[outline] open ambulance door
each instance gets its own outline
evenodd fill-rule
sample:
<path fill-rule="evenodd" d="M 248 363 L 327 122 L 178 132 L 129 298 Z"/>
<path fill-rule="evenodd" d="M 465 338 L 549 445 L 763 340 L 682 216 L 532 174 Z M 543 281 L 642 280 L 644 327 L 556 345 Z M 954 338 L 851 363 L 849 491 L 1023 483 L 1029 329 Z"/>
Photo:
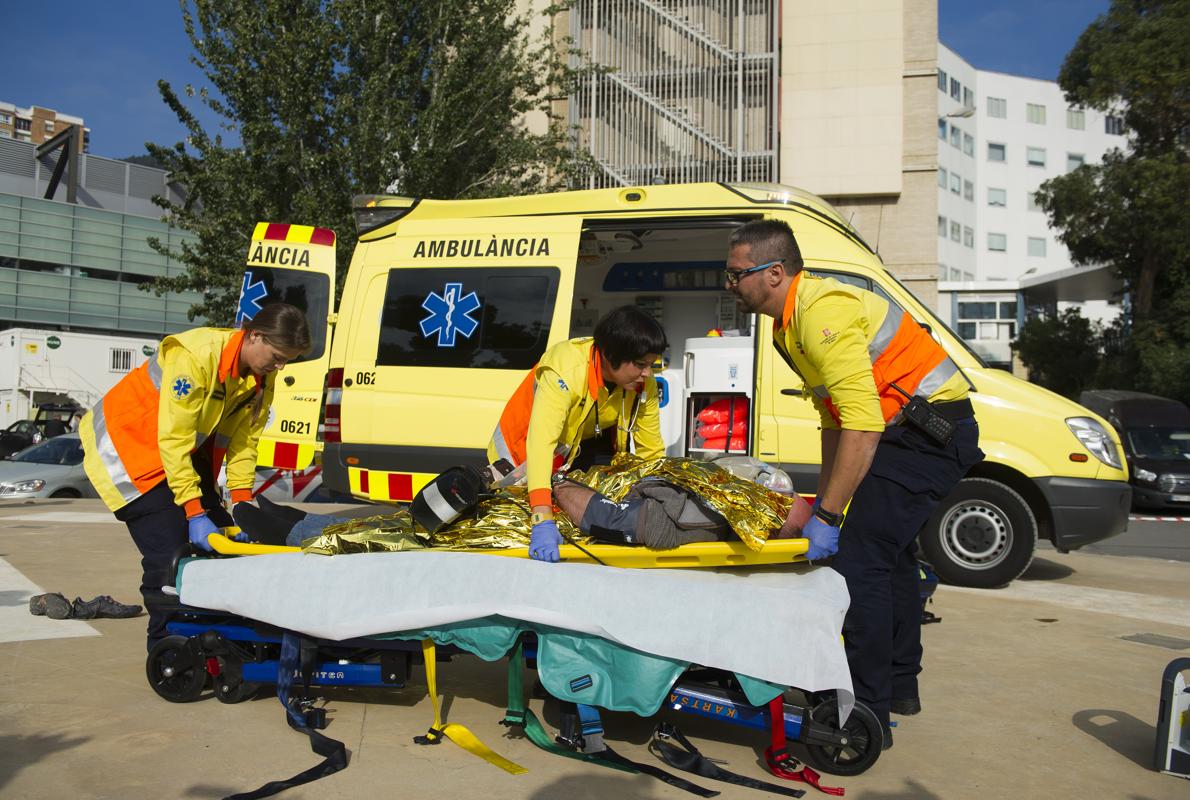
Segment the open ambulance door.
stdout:
<path fill-rule="evenodd" d="M 755 424 L 758 435 L 754 440 L 755 456 L 786 471 L 793 482 L 795 492 L 812 495 L 816 492 L 821 458 L 821 437 L 819 416 L 806 392 L 803 381 L 774 349 L 772 337 L 773 321 L 771 317 L 758 314 L 755 338 L 756 351 Z"/>
<path fill-rule="evenodd" d="M 313 344 L 309 353 L 290 363 L 275 375 L 274 397 L 258 446 L 258 467 L 303 470 L 311 466 L 318 448 L 317 435 L 332 333 L 331 308 L 335 282 L 335 233 L 327 228 L 260 222 L 256 225 L 248 252 L 235 321 L 237 327 L 269 304 L 283 302 L 304 310 L 309 324 Z"/>

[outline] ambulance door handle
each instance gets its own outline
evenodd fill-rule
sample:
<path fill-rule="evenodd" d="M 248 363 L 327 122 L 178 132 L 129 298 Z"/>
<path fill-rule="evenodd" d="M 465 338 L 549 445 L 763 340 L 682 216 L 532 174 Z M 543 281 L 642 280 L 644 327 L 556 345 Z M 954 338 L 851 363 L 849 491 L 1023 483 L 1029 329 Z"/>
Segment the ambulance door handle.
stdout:
<path fill-rule="evenodd" d="M 286 376 L 283 380 L 286 386 L 291 386 L 294 384 L 295 380 L 293 376 Z"/>
<path fill-rule="evenodd" d="M 804 392 L 800 389 L 784 389 L 780 390 L 781 395 L 792 396 L 802 396 Z"/>

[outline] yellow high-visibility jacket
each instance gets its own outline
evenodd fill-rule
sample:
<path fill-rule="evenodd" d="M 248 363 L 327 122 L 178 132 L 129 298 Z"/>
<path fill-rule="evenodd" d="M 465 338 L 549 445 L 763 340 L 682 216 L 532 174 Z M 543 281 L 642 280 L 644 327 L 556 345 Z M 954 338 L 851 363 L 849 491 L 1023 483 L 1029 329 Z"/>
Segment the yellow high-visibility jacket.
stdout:
<path fill-rule="evenodd" d="M 234 502 L 250 498 L 254 479 L 257 445 L 273 395 L 272 379 L 262 381 L 254 375 L 239 378 L 239 355 L 244 332 L 230 329 L 200 328 L 165 337 L 155 357 L 123 377 L 80 422 L 79 431 L 85 453 L 84 466 L 90 480 L 111 511 L 116 511 L 166 480 L 177 502 L 190 517 L 202 512 L 200 481 L 190 457 L 199 447 L 206 450 L 216 477 L 226 455 L 226 481 Z M 258 391 L 263 391 L 262 412 L 252 421 L 252 407 Z"/>
<path fill-rule="evenodd" d="M 546 351 L 509 400 L 488 446 L 488 456 L 491 462 L 504 458 L 515 466 L 527 461 L 526 478 L 531 506 L 550 505 L 552 501 L 551 484 L 555 451 L 559 445 L 568 445 L 567 461 L 574 461 L 583 440 L 593 438 L 597 429 L 604 430 L 616 425 L 616 451 L 626 453 L 630 434 L 635 445 L 636 454 L 649 460 L 665 455 L 660 426 L 657 380 L 650 376 L 638 390 L 616 388 L 609 392 L 603 381 L 600 358 L 590 337 L 559 342 Z"/>

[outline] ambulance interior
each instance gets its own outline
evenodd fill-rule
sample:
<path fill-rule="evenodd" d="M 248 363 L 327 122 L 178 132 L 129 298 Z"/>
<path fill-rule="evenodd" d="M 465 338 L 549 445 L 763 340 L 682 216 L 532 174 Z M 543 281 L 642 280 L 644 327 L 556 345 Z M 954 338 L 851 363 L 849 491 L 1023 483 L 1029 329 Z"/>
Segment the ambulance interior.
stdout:
<path fill-rule="evenodd" d="M 590 336 L 600 316 L 624 304 L 636 304 L 659 320 L 670 346 L 654 370 L 660 391 L 662 433 L 669 456 L 715 457 L 718 453 L 747 454 L 750 443 L 749 421 L 754 369 L 753 316 L 739 311 L 733 295 L 725 290 L 723 273 L 730 231 L 744 220 L 672 221 L 679 224 L 656 221 L 607 225 L 593 222 L 585 226 L 580 242 L 570 336 Z"/>

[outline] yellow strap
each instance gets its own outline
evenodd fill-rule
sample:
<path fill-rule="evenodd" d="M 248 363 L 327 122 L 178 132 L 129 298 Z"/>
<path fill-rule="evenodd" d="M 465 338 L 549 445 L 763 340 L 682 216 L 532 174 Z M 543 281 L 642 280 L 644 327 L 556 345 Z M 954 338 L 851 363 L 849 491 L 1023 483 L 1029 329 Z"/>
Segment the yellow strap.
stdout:
<path fill-rule="evenodd" d="M 422 641 L 427 686 L 434 712 L 434 724 L 425 737 L 431 741 L 437 740 L 439 732 L 465 750 L 502 769 L 511 774 L 526 774 L 527 769 L 503 757 L 486 746 L 464 726 L 457 724 L 442 725 L 436 687 L 436 660 L 434 643 L 430 638 Z"/>

